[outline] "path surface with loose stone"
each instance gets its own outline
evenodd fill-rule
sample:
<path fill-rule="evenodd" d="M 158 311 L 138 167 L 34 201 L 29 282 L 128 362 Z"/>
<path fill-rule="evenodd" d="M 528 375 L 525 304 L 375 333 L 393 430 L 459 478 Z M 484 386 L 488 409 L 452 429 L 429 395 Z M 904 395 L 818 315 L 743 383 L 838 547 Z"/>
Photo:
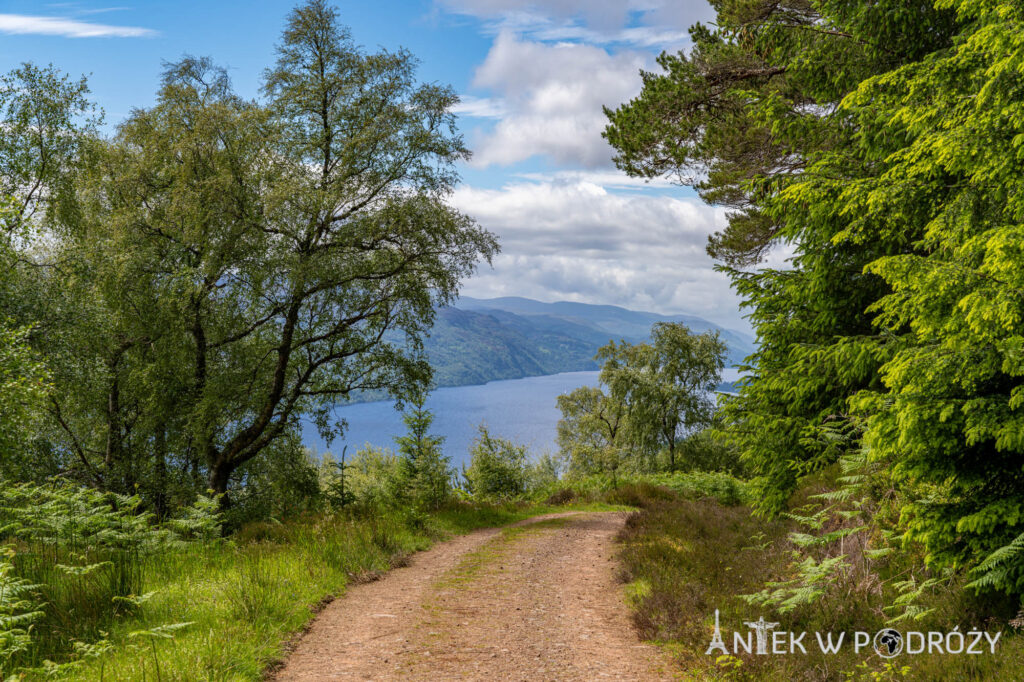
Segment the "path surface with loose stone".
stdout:
<path fill-rule="evenodd" d="M 354 587 L 323 610 L 275 678 L 281 682 L 345 679 L 362 680 L 673 680 L 669 661 L 657 648 L 640 642 L 631 625 L 621 583 L 617 582 L 614 538 L 626 518 L 621 512 L 546 514 L 502 529 L 488 529 L 455 538 L 414 556 L 407 567 L 395 569 L 378 581 Z"/>

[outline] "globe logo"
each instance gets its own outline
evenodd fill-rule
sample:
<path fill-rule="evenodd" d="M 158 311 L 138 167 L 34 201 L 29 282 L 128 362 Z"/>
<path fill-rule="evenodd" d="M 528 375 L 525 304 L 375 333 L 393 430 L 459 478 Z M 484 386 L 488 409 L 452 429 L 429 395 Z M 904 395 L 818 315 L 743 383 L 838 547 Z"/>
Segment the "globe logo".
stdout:
<path fill-rule="evenodd" d="M 904 643 L 902 635 L 896 630 L 887 628 L 877 632 L 872 643 L 877 654 L 883 658 L 892 658 L 898 655 L 902 652 Z"/>

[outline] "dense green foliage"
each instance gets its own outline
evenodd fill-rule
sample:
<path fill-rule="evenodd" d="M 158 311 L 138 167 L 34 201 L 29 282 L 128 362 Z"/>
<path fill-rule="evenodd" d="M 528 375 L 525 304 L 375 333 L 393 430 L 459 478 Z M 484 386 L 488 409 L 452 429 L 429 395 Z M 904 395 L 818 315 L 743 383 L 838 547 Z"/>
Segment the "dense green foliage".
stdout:
<path fill-rule="evenodd" d="M 557 438 L 562 456 L 569 461 L 569 473 L 576 476 L 597 473 L 608 473 L 613 475 L 628 462 L 627 409 L 624 403 L 608 395 L 602 388 L 584 386 L 557 398 L 557 404 L 562 416 L 557 425 Z"/>
<path fill-rule="evenodd" d="M 160 526 L 153 523 L 153 514 L 141 512 L 142 499 L 57 484 L 44 486 L 23 485 L 0 485 L 0 521 L 5 543 L 0 564 L 0 674 L 33 667 L 61 669 L 46 660 L 63 657 L 67 652 L 100 651 L 109 648 L 103 628 L 114 620 L 133 614 L 152 594 L 151 564 L 188 549 L 192 542 L 220 542 L 220 520 L 217 500 L 201 496 L 195 504 Z M 161 624 L 172 629 L 179 624 L 169 622 Z"/>
<path fill-rule="evenodd" d="M 674 472 L 686 441 L 710 425 L 714 414 L 714 394 L 724 362 L 725 346 L 714 331 L 695 335 L 679 323 L 657 323 L 651 329 L 651 343 L 633 344 L 613 341 L 599 349 L 596 358 L 602 362 L 599 387 L 582 387 L 557 398 L 562 417 L 558 425 L 558 441 L 562 454 L 568 461 L 570 474 L 609 473 L 613 475 L 621 469 L 632 471 L 654 471 L 661 467 Z M 688 468 L 697 461 L 683 463 Z"/>
<path fill-rule="evenodd" d="M 886 390 L 860 396 L 854 406 L 869 416 L 865 438 L 874 458 L 893 463 L 896 476 L 921 488 L 905 510 L 908 539 L 923 542 L 929 562 L 969 566 L 1024 534 L 1024 416 L 1021 412 L 1024 369 L 1024 206 L 1020 192 L 1024 166 L 1019 150 L 1024 137 L 1024 9 L 1016 2 L 944 2 L 938 4 L 956 13 L 963 30 L 950 49 L 863 83 L 845 102 L 862 131 L 857 155 L 877 161 L 871 175 L 847 188 L 841 206 L 862 215 L 841 237 L 857 244 L 864 239 L 862 224 L 891 221 L 893 216 L 912 216 L 921 232 L 913 251 L 877 259 L 865 269 L 884 280 L 891 291 L 873 306 L 891 351 L 880 373 Z M 1024 594 L 1024 556 L 1007 550 L 989 560 L 976 585 Z M 831 191 L 823 178 L 834 175 L 835 159 L 822 158 L 807 194 Z"/>
<path fill-rule="evenodd" d="M 39 421 L 38 417 L 46 394 L 45 369 L 32 351 L 29 343 L 30 329 L 9 327 L 0 322 L 0 453 L 4 454 L 0 462 L 0 476 L 15 476 L 32 467 L 25 459 L 32 431 Z"/>
<path fill-rule="evenodd" d="M 980 567 L 975 587 L 1024 592 L 1021 417 L 1022 223 L 1020 139 L 1024 131 L 1020 77 L 1024 56 L 1020 3 L 991 0 L 887 0 L 876 3 L 720 1 L 716 29 L 695 27 L 692 53 L 662 56 L 663 73 L 644 75 L 644 93 L 610 115 L 607 137 L 619 151 L 618 164 L 631 173 L 650 176 L 669 174 L 696 185 L 705 200 L 732 208 L 729 226 L 711 240 L 709 251 L 721 260 L 750 309 L 760 344 L 739 397 L 725 402 L 724 425 L 758 478 L 760 510 L 782 511 L 801 478 L 865 447 L 868 459 L 890 471 L 899 509 L 888 521 L 908 543 L 921 542 L 929 566 Z M 788 269 L 746 270 L 778 243 L 789 243 L 795 254 Z"/>
<path fill-rule="evenodd" d="M 464 466 L 463 477 L 467 492 L 486 498 L 513 498 L 526 492 L 528 479 L 528 454 L 526 448 L 507 440 L 491 435 L 485 425 L 480 425 L 478 436 L 471 447 L 469 466 Z"/>
<path fill-rule="evenodd" d="M 840 102 L 864 80 L 949 45 L 956 28 L 949 12 L 933 9 L 930 1 L 887 0 L 879 3 L 726 1 L 718 2 L 717 30 L 696 27 L 692 53 L 661 57 L 665 73 L 645 74 L 642 97 L 612 113 L 607 137 L 619 151 L 618 164 L 629 172 L 645 175 L 668 174 L 695 185 L 705 200 L 731 208 L 728 228 L 713 237 L 708 250 L 722 261 L 749 309 L 759 344 L 740 397 L 726 406 L 726 416 L 747 460 L 762 482 L 761 508 L 780 510 L 800 476 L 834 461 L 838 453 L 820 441 L 820 425 L 849 411 L 848 398 L 860 389 L 881 387 L 878 370 L 885 347 L 877 343 L 869 307 L 886 291 L 880 278 L 864 274 L 863 267 L 877 258 L 906 250 L 922 231 L 912 220 L 891 216 L 857 244 L 834 239 L 856 215 L 817 201 L 785 201 L 806 179 L 817 156 L 834 150 L 838 159 L 855 142 L 859 130 Z M 748 271 L 774 244 L 789 243 L 795 251 L 790 268 Z M 871 168 L 851 157 L 841 177 L 844 183 Z"/>
<path fill-rule="evenodd" d="M 312 417 L 325 434 L 336 432 L 327 409 L 356 391 L 379 389 L 402 400 L 429 385 L 430 369 L 421 349 L 437 308 L 455 298 L 460 280 L 497 250 L 495 239 L 444 201 L 457 179 L 453 165 L 468 155 L 449 110 L 457 99 L 449 88 L 415 81 L 416 60 L 406 52 L 366 54 L 357 47 L 331 7 L 314 0 L 292 12 L 259 100 L 247 101 L 233 92 L 226 72 L 205 58 L 187 58 L 167 66 L 154 106 L 134 110 L 109 139 L 98 134 L 84 84 L 29 65 L 6 76 L 0 88 L 0 111 L 6 132 L 0 152 L 0 173 L 16 203 L 3 222 L 5 273 L 0 319 L 5 320 L 4 382 L 40 382 L 24 353 L 6 350 L 24 336 L 53 383 L 21 475 L 39 480 L 54 473 L 113 492 L 138 493 L 162 516 L 208 487 L 218 493 L 262 482 L 234 497 L 266 500 L 287 460 L 308 471 L 294 442 L 300 415 Z"/>
<path fill-rule="evenodd" d="M 628 433 L 639 450 L 651 453 L 667 451 L 669 471 L 675 471 L 677 450 L 684 436 L 710 425 L 714 406 L 714 389 L 718 385 L 724 364 L 725 345 L 715 333 L 692 334 L 683 324 L 659 323 L 652 327 L 650 344 L 631 345 L 613 342 L 599 350 L 597 357 L 602 360 L 601 379 L 607 386 L 611 398 L 625 405 L 628 413 Z"/>

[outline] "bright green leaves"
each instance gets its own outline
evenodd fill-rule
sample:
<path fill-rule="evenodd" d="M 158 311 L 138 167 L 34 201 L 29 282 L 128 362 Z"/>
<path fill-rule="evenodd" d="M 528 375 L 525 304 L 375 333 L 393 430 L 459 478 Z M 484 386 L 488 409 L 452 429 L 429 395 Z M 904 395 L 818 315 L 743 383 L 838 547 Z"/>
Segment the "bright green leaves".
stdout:
<path fill-rule="evenodd" d="M 907 538 L 924 542 L 930 561 L 976 563 L 993 550 L 1017 536 L 1024 525 L 1019 500 L 1024 492 L 1024 416 L 1021 412 L 1021 326 L 1024 321 L 1024 253 L 1020 185 L 1024 170 L 1018 150 L 1024 123 L 1024 37 L 1024 16 L 1015 3 L 943 3 L 970 20 L 952 48 L 907 67 L 865 82 L 844 103 L 857 114 L 862 132 L 856 153 L 881 159 L 874 174 L 851 189 L 844 199 L 864 211 L 864 220 L 889 218 L 891 207 L 902 205 L 895 215 L 908 216 L 925 229 L 913 252 L 876 259 L 864 269 L 882 278 L 892 290 L 872 305 L 878 325 L 903 338 L 899 349 L 879 371 L 890 394 L 877 402 L 859 399 L 856 408 L 870 415 L 866 439 L 876 458 L 892 461 L 904 481 L 934 486 L 931 497 L 911 502 L 905 510 Z M 1022 569 L 1005 570 L 998 581 L 989 576 L 984 586 L 1015 590 Z M 814 172 L 828 174 L 827 159 Z"/>
<path fill-rule="evenodd" d="M 526 447 L 491 435 L 485 425 L 481 424 L 479 428 L 479 434 L 471 446 L 469 465 L 463 467 L 463 478 L 469 493 L 484 498 L 513 498 L 526 490 L 528 453 Z"/>
<path fill-rule="evenodd" d="M 89 139 L 100 122 L 95 105 L 88 100 L 89 90 L 84 77 L 76 81 L 52 68 L 26 63 L 0 77 L 0 158 L 0 197 L 17 196 L 17 210 L 3 216 L 0 233 L 23 232 L 31 228 L 39 229 L 42 219 L 53 220 L 59 212 L 71 213 L 73 202 L 71 179 L 73 170 L 81 164 Z"/>
<path fill-rule="evenodd" d="M 630 446 L 628 411 L 626 403 L 598 387 L 585 386 L 557 397 L 557 404 L 562 416 L 557 425 L 557 441 L 562 454 L 569 460 L 569 474 L 581 476 L 593 473 L 606 473 L 614 475 L 629 459 L 630 454 L 636 454 Z"/>
<path fill-rule="evenodd" d="M 873 462 L 887 463 L 910 498 L 902 512 L 906 539 L 922 542 L 932 563 L 975 563 L 1019 535 L 1024 525 L 1016 500 L 1024 498 L 1024 338 L 1024 7 L 1008 0 L 887 0 L 869 3 L 824 0 L 811 6 L 752 1 L 718 2 L 717 30 L 697 29 L 691 54 L 662 60 L 666 73 L 646 76 L 642 97 L 610 115 L 609 139 L 620 152 L 619 165 L 633 174 L 705 173 L 699 188 L 704 199 L 736 209 L 726 232 L 713 238 L 710 251 L 731 266 L 728 270 L 749 311 L 760 342 L 739 395 L 723 405 L 728 430 L 757 477 L 759 508 L 781 510 L 800 477 L 842 457 L 846 443 L 828 438 L 830 425 L 852 418 L 867 425 L 863 441 Z M 774 239 L 790 243 L 795 253 L 787 270 L 744 271 Z M 1018 589 L 1024 570 L 1016 551 L 999 555 L 999 579 L 988 578 L 986 586 Z"/>
<path fill-rule="evenodd" d="M 625 406 L 628 423 L 629 442 L 641 452 L 655 453 L 663 449 L 668 453 L 670 471 L 675 469 L 678 446 L 686 432 L 698 430 L 710 425 L 713 409 L 712 393 L 720 378 L 726 346 L 715 333 L 693 334 L 682 324 L 657 322 L 651 330 L 652 343 L 633 345 L 624 342 L 608 344 L 599 350 L 597 358 L 603 361 L 600 379 L 608 387 L 609 399 Z"/>
<path fill-rule="evenodd" d="M 688 55 L 662 56 L 663 74 L 645 74 L 642 97 L 611 113 L 607 138 L 620 153 L 616 161 L 625 171 L 640 175 L 705 176 L 695 184 L 705 200 L 731 208 L 729 228 L 711 238 L 708 252 L 730 266 L 727 270 L 748 307 L 760 341 L 745 387 L 724 408 L 731 433 L 759 480 L 758 506 L 769 511 L 781 509 L 799 477 L 833 461 L 840 451 L 819 445 L 821 425 L 846 414 L 848 397 L 861 389 L 881 389 L 877 370 L 899 343 L 892 335 L 878 339 L 868 307 L 888 291 L 881 278 L 863 270 L 872 260 L 906 252 L 923 237 L 921 201 L 908 201 L 899 190 L 911 187 L 926 198 L 935 192 L 913 175 L 882 186 L 873 183 L 878 168 L 908 140 L 906 123 L 892 125 L 865 100 L 859 109 L 838 106 L 860 83 L 948 46 L 955 27 L 951 12 L 936 11 L 927 1 L 890 0 L 874 3 L 822 2 L 809 5 L 752 1 L 718 3 L 717 29 L 695 28 L 693 49 Z M 757 263 L 778 240 L 796 248 L 790 270 L 740 270 Z M 864 149 L 850 155 L 850 148 L 860 142 Z"/>
<path fill-rule="evenodd" d="M 600 387 L 583 387 L 557 398 L 562 417 L 558 424 L 558 442 L 563 454 L 570 459 L 570 472 L 575 474 L 608 473 L 614 476 L 621 468 L 641 471 L 655 469 L 659 455 L 667 455 L 667 468 L 673 471 L 686 454 L 685 439 L 709 426 L 714 412 L 713 393 L 719 381 L 726 349 L 725 344 L 714 333 L 693 334 L 681 323 L 657 323 L 652 329 L 650 345 L 613 341 L 599 349 L 596 359 L 601 360 Z M 718 444 L 707 441 L 698 446 L 706 452 L 712 452 Z M 688 468 L 697 462 L 686 461 L 682 464 Z"/>

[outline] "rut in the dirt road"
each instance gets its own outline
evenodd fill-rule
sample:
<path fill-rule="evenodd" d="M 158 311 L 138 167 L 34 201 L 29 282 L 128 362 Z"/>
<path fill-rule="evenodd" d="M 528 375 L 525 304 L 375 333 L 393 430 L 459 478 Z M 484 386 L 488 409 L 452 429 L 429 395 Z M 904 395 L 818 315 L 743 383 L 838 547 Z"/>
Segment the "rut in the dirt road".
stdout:
<path fill-rule="evenodd" d="M 347 679 L 630 680 L 672 679 L 665 659 L 657 649 L 639 642 L 630 624 L 621 588 L 615 579 L 614 536 L 624 523 L 623 513 L 550 514 L 503 530 L 493 529 L 462 536 L 416 556 L 408 567 L 397 569 L 378 582 L 356 587 L 324 610 L 276 678 L 282 681 Z"/>

